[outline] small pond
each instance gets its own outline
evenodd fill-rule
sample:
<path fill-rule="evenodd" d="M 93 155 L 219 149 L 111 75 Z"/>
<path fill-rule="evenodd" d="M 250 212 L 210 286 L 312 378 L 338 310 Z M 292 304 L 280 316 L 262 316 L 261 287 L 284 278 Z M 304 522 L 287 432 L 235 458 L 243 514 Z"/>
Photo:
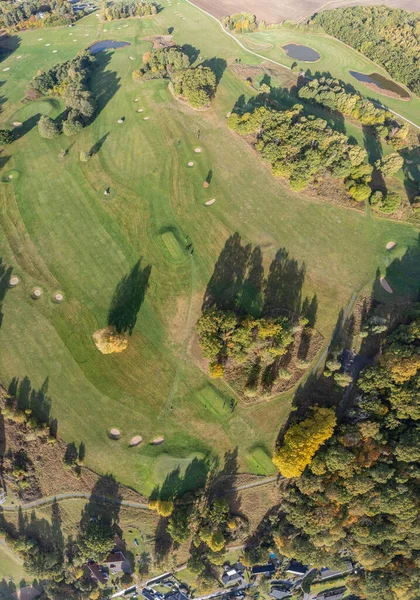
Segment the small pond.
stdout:
<path fill-rule="evenodd" d="M 128 46 L 131 44 L 126 42 L 111 40 L 104 40 L 95 43 L 88 48 L 90 52 L 94 55 L 104 50 L 112 49 L 116 49 Z"/>
<path fill-rule="evenodd" d="M 290 43 L 282 46 L 282 48 L 290 58 L 305 62 L 316 62 L 321 58 L 320 54 L 313 49 L 307 46 L 294 43 Z"/>
<path fill-rule="evenodd" d="M 403 88 L 394 82 L 381 75 L 378 73 L 365 74 L 358 72 L 349 70 L 349 74 L 362 83 L 369 84 L 374 86 L 380 90 L 387 91 L 404 99 L 410 99 L 410 94 Z"/>

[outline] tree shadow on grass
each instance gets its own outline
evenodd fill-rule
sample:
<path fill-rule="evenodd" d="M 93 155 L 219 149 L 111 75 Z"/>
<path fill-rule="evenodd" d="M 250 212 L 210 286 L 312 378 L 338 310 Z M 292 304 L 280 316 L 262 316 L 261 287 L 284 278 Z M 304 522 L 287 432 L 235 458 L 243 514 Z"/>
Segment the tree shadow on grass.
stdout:
<path fill-rule="evenodd" d="M 95 99 L 96 105 L 96 109 L 94 119 L 99 115 L 116 93 L 120 87 L 120 82 L 121 78 L 117 77 L 116 72 L 107 70 L 106 69 L 112 57 L 112 53 L 107 51 L 102 51 L 96 55 L 96 63 L 94 71 L 90 79 L 90 84 L 89 86 Z"/>
<path fill-rule="evenodd" d="M 52 398 L 48 395 L 49 380 L 48 376 L 39 389 L 32 388 L 32 383 L 27 375 L 20 381 L 18 377 L 14 377 L 11 381 L 8 388 L 8 392 L 12 397 L 16 399 L 16 406 L 19 410 L 24 411 L 29 409 L 33 418 L 41 425 L 50 425 L 51 419 Z M 56 429 L 59 427 L 56 423 Z"/>
<path fill-rule="evenodd" d="M 413 147 L 404 149 L 399 152 L 404 159 L 403 171 L 404 175 L 404 184 L 409 201 L 412 202 L 415 197 L 420 195 L 420 145 Z M 419 143 L 420 141 L 420 135 L 419 137 Z"/>
<path fill-rule="evenodd" d="M 6 295 L 9 289 L 10 279 L 12 275 L 12 267 L 8 266 L 3 263 L 3 259 L 0 257 L 0 328 L 3 321 L 4 314 L 3 313 L 3 303 Z"/>
<path fill-rule="evenodd" d="M 97 141 L 91 148 L 88 155 L 93 156 L 97 154 L 98 154 L 110 133 L 111 132 L 108 132 Z"/>
<path fill-rule="evenodd" d="M 20 127 L 15 129 L 13 133 L 14 140 L 18 140 L 31 131 L 35 127 L 36 127 L 41 116 L 41 113 L 37 113 L 24 121 Z"/>
<path fill-rule="evenodd" d="M 301 311 L 301 304 L 302 300 L 301 293 L 306 271 L 305 264 L 300 265 L 295 259 L 291 259 L 286 249 L 282 248 L 277 253 L 271 264 L 264 291 L 265 298 L 264 313 L 268 314 L 279 308 L 299 314 Z"/>
<path fill-rule="evenodd" d="M 184 44 L 182 47 L 182 52 L 187 55 L 190 61 L 190 64 L 193 64 L 198 58 L 200 54 L 200 50 L 189 44 Z"/>
<path fill-rule="evenodd" d="M 215 73 L 217 85 L 219 84 L 225 71 L 227 67 L 227 63 L 225 59 L 217 57 L 212 57 L 214 58 L 204 60 L 200 65 L 204 67 L 208 67 Z"/>
<path fill-rule="evenodd" d="M 150 264 L 143 269 L 141 269 L 141 258 L 134 266 L 128 275 L 124 276 L 118 284 L 112 300 L 108 315 L 108 325 L 115 327 L 118 333 L 128 333 L 132 335 L 137 319 L 137 315 L 144 300 L 148 285 L 151 269 Z"/>

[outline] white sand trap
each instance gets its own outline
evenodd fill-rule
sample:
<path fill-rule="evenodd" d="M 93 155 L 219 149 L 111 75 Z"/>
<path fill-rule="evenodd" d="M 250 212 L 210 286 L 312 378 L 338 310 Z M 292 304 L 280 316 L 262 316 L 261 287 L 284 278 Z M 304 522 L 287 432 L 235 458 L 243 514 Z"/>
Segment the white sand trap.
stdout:
<path fill-rule="evenodd" d="M 214 204 L 216 201 L 216 199 L 212 199 L 206 202 L 205 203 L 206 206 L 210 206 Z"/>
<path fill-rule="evenodd" d="M 109 433 L 110 437 L 114 439 L 119 439 L 121 436 L 121 434 L 119 430 L 115 428 L 112 428 Z"/>
<path fill-rule="evenodd" d="M 35 300 L 36 299 L 40 298 L 42 294 L 42 292 L 39 288 L 35 288 L 32 294 L 32 296 Z"/>
<path fill-rule="evenodd" d="M 396 245 L 397 244 L 393 241 L 391 241 L 386 244 L 386 249 L 389 250 L 393 249 Z"/>
<path fill-rule="evenodd" d="M 118 122 L 120 124 L 121 124 L 125 121 L 123 119 L 119 119 Z"/>
<path fill-rule="evenodd" d="M 52 44 L 48 43 L 44 46 L 48 47 Z"/>
<path fill-rule="evenodd" d="M 20 55 L 15 58 L 17 59 L 21 59 L 22 57 L 22 55 Z"/>
<path fill-rule="evenodd" d="M 384 290 L 392 295 L 393 291 L 391 287 L 384 277 L 381 277 L 380 279 L 380 283 Z"/>
<path fill-rule="evenodd" d="M 15 276 L 10 279 L 9 284 L 10 287 L 14 287 L 18 285 L 19 281 L 18 277 Z"/>
<path fill-rule="evenodd" d="M 201 148 L 198 147 L 194 149 L 194 152 L 197 153 L 201 153 Z"/>
<path fill-rule="evenodd" d="M 229 113 L 226 113 L 226 118 L 229 118 L 230 117 L 232 113 L 231 112 L 227 112 Z"/>
<path fill-rule="evenodd" d="M 43 38 L 38 38 L 38 41 L 43 41 Z"/>
<path fill-rule="evenodd" d="M 138 109 L 137 112 L 139 113 L 143 113 L 144 109 Z"/>
<path fill-rule="evenodd" d="M 11 173 L 8 177 L 9 180 L 13 179 L 13 175 Z"/>
<path fill-rule="evenodd" d="M 56 53 L 57 53 L 57 50 L 54 50 L 51 52 Z"/>
<path fill-rule="evenodd" d="M 72 36 L 74 34 L 70 33 L 69 32 L 69 36 Z"/>
<path fill-rule="evenodd" d="M 10 67 L 7 67 L 3 69 L 3 72 L 6 72 L 10 70 Z"/>
<path fill-rule="evenodd" d="M 133 102 L 137 102 L 140 100 L 137 98 L 133 100 L 135 101 Z"/>
<path fill-rule="evenodd" d="M 149 120 L 149 117 L 147 116 L 143 118 L 145 119 L 143 120 Z"/>
<path fill-rule="evenodd" d="M 75 39 L 72 41 L 76 42 L 79 40 Z"/>
<path fill-rule="evenodd" d="M 130 56 L 129 58 L 130 60 L 134 60 L 134 57 Z"/>
<path fill-rule="evenodd" d="M 158 436 L 160 437 L 156 437 L 151 443 L 154 445 L 158 445 L 164 442 L 164 436 Z"/>
<path fill-rule="evenodd" d="M 22 126 L 22 122 L 18 122 L 16 121 L 12 123 L 14 127 L 20 127 Z"/>
<path fill-rule="evenodd" d="M 188 162 L 188 166 L 190 167 L 194 166 L 194 162 L 193 161 L 189 161 L 191 162 Z"/>
<path fill-rule="evenodd" d="M 130 442 L 130 446 L 134 447 L 137 446 L 142 443 L 143 439 L 142 436 L 138 435 L 132 438 L 131 438 Z"/>

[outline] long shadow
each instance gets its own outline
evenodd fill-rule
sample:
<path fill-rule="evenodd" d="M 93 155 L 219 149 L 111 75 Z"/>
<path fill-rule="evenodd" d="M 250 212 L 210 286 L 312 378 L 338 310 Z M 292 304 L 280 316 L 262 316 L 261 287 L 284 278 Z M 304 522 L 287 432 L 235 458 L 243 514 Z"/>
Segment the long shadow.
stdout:
<path fill-rule="evenodd" d="M 194 458 L 186 468 L 182 476 L 179 466 L 169 473 L 168 473 L 162 485 L 155 488 L 151 495 L 151 499 L 160 499 L 165 500 L 174 499 L 182 496 L 191 491 L 200 489 L 205 486 L 211 466 L 211 460 Z"/>
<path fill-rule="evenodd" d="M 4 263 L 2 258 L 0 258 L 0 328 L 3 321 L 4 316 L 3 311 L 3 303 L 6 295 L 9 289 L 10 280 L 12 273 L 12 267 L 8 266 Z"/>
<path fill-rule="evenodd" d="M 22 125 L 13 132 L 14 136 L 14 140 L 18 140 L 31 131 L 35 127 L 36 127 L 41 116 L 41 114 L 39 113 L 30 117 L 23 122 Z"/>
<path fill-rule="evenodd" d="M 106 69 L 112 57 L 112 52 L 102 51 L 96 55 L 96 62 L 94 70 L 90 78 L 89 85 L 91 91 L 95 99 L 96 105 L 96 110 L 94 115 L 94 119 L 99 115 L 116 93 L 120 87 L 120 82 L 121 78 L 117 76 L 116 72 L 107 70 Z"/>
<path fill-rule="evenodd" d="M 200 54 L 200 50 L 189 44 L 184 44 L 181 48 L 183 53 L 187 55 L 190 61 L 190 64 L 193 64 L 198 58 Z"/>
<path fill-rule="evenodd" d="M 207 59 L 201 63 L 201 66 L 208 67 L 215 73 L 216 77 L 217 85 L 219 84 L 227 67 L 227 63 L 225 59 L 217 57 L 210 58 L 212 59 Z"/>
<path fill-rule="evenodd" d="M 89 500 L 83 510 L 80 523 L 81 530 L 85 531 L 91 523 L 100 522 L 111 528 L 118 528 L 119 515 L 122 498 L 120 487 L 118 483 L 113 475 L 105 475 L 100 477 L 93 487 Z M 113 502 L 109 502 L 111 498 Z"/>
<path fill-rule="evenodd" d="M 15 403 L 16 408 L 21 411 L 31 410 L 31 416 L 42 426 L 50 425 L 51 415 L 52 400 L 48 393 L 49 380 L 47 376 L 39 390 L 32 387 L 31 381 L 27 375 L 21 381 L 16 377 L 12 378 L 8 388 L 8 392 L 11 397 L 10 403 Z"/>
<path fill-rule="evenodd" d="M 99 152 L 108 137 L 110 133 L 111 132 L 108 132 L 97 141 L 91 148 L 89 152 L 89 156 L 93 156 Z"/>
<path fill-rule="evenodd" d="M 4 459 L 6 448 L 6 440 L 5 421 L 2 412 L 0 412 L 0 488 L 6 489 L 4 477 Z"/>
<path fill-rule="evenodd" d="M 21 38 L 16 35 L 10 35 L 4 32 L 0 37 L 0 63 L 6 59 L 14 52 L 19 48 L 21 42 Z"/>
<path fill-rule="evenodd" d="M 404 173 L 404 184 L 408 198 L 412 202 L 414 198 L 420 195 L 420 145 L 404 149 L 399 152 L 404 159 L 403 171 Z M 420 143 L 420 134 L 419 136 L 419 145 Z"/>
<path fill-rule="evenodd" d="M 4 155 L 0 156 L 0 170 L 4 168 L 8 161 L 10 160 L 11 156 L 9 155 Z M 0 150 L 0 154 L 2 154 L 4 150 Z"/>
<path fill-rule="evenodd" d="M 291 259 L 286 249 L 282 248 L 277 253 L 271 264 L 264 290 L 265 300 L 264 309 L 264 313 L 269 314 L 279 308 L 299 314 L 301 311 L 301 304 L 302 300 L 301 293 L 306 271 L 305 264 L 300 265 L 295 259 Z"/>
<path fill-rule="evenodd" d="M 124 276 L 118 284 L 112 300 L 108 315 L 108 325 L 114 326 L 118 333 L 128 333 L 132 335 L 137 319 L 137 315 L 144 300 L 148 285 L 151 269 L 150 264 L 141 269 L 141 258 L 134 266 L 128 275 Z"/>
<path fill-rule="evenodd" d="M 374 164 L 377 160 L 381 159 L 383 154 L 381 142 L 380 138 L 374 128 L 364 125 L 363 124 L 362 128 L 364 136 L 364 145 L 368 155 L 368 163 Z"/>

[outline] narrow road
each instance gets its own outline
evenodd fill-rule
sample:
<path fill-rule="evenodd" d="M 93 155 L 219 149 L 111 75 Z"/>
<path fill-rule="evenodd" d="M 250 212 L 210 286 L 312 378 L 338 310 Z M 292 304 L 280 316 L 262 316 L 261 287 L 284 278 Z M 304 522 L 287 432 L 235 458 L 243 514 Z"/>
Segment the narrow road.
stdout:
<path fill-rule="evenodd" d="M 223 32 L 235 41 L 243 50 L 273 64 L 274 64 L 290 71 L 291 71 L 291 68 L 279 62 L 269 58 L 261 54 L 255 52 L 246 47 L 240 40 L 224 28 L 220 20 L 219 19 L 200 7 L 196 5 L 190 0 L 184 0 L 217 22 L 221 28 Z M 404 121 L 405 121 L 416 128 L 420 130 L 420 125 L 417 124 L 400 114 L 377 101 L 373 101 L 376 105 L 388 111 Z"/>
<path fill-rule="evenodd" d="M 124 500 L 120 501 L 105 496 L 95 495 L 85 492 L 65 492 L 54 496 L 44 497 L 28 503 L 12 506 L 0 505 L 0 514 L 2 511 L 9 512 L 15 512 L 19 510 L 28 510 L 51 503 L 71 499 L 96 499 L 98 500 L 132 508 L 136 508 L 149 510 L 148 504 L 137 502 Z M 272 483 L 278 480 L 278 476 L 273 476 L 271 477 L 266 477 L 251 483 L 234 487 L 226 491 L 227 494 Z"/>

